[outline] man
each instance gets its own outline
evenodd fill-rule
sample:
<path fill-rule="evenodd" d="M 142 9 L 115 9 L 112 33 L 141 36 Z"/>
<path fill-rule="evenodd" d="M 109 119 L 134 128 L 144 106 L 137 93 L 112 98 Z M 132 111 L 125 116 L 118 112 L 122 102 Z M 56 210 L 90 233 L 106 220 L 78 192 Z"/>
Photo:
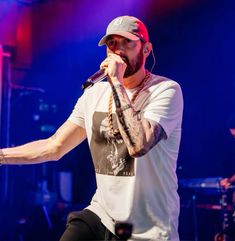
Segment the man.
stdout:
<path fill-rule="evenodd" d="M 60 241 L 77 240 L 116 240 L 120 239 L 115 234 L 115 224 L 125 222 L 133 225 L 131 240 L 179 240 L 177 231 L 179 210 L 179 200 L 177 192 L 176 162 L 180 143 L 183 102 L 180 86 L 174 81 L 151 73 L 145 69 L 145 62 L 152 50 L 152 45 L 149 41 L 148 32 L 145 25 L 137 18 L 130 16 L 122 16 L 115 19 L 108 25 L 105 36 L 100 40 L 99 45 L 107 45 L 107 57 L 99 66 L 105 71 L 108 81 L 98 83 L 85 91 L 78 101 L 72 113 L 68 119 L 57 131 L 53 136 L 47 139 L 35 141 L 19 147 L 1 149 L 1 164 L 26 164 L 39 163 L 59 159 L 87 137 L 92 156 L 96 173 L 97 189 L 89 206 L 82 211 L 69 216 L 67 228 Z"/>

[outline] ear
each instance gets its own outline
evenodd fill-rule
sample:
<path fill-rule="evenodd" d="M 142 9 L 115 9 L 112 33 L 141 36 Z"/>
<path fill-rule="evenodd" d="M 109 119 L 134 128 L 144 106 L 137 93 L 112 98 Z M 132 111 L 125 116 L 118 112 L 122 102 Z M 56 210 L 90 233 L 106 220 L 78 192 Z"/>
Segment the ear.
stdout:
<path fill-rule="evenodd" d="M 143 53 L 146 58 L 148 57 L 152 49 L 152 43 L 148 42 L 146 42 L 143 46 Z"/>

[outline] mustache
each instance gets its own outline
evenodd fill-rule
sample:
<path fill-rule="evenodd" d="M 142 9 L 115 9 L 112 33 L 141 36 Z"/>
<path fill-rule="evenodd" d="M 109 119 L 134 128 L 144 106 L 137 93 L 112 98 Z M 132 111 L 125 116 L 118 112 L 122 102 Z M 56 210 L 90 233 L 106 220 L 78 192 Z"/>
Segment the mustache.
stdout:
<path fill-rule="evenodd" d="M 129 64 L 129 59 L 127 58 L 128 57 L 123 54 L 119 54 L 119 55 L 122 59 L 127 65 L 127 67 L 130 63 Z"/>

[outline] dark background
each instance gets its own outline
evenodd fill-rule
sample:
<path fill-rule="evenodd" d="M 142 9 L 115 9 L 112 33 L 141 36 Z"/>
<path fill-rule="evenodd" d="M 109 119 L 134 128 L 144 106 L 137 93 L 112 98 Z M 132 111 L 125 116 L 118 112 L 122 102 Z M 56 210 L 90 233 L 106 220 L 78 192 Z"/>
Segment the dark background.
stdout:
<path fill-rule="evenodd" d="M 91 1 L 79 0 L 18 0 L 0 0 L 0 43 L 5 53 L 9 53 L 11 57 L 4 56 L 2 80 L 2 93 L 0 147 L 14 146 L 33 140 L 50 136 L 69 116 L 78 97 L 82 94 L 81 86 L 88 76 L 98 70 L 100 62 L 105 58 L 105 47 L 98 47 L 97 43 L 104 33 L 107 25 L 114 17 L 121 15 L 133 15 L 143 20 L 149 29 L 150 39 L 153 44 L 156 62 L 153 72 L 173 79 L 181 84 L 185 100 L 182 133 L 182 138 L 177 171 L 179 179 L 184 181 L 186 187 L 179 190 L 182 202 L 180 222 L 181 240 L 212 240 L 214 235 L 221 227 L 221 212 L 212 208 L 193 208 L 195 199 L 207 204 L 220 204 L 221 194 L 217 188 L 217 180 L 221 177 L 226 177 L 235 173 L 235 141 L 229 133 L 229 126 L 234 125 L 235 113 L 235 68 L 234 64 L 235 48 L 235 2 L 231 0 L 147 0 L 143 1 L 137 0 L 116 1 L 106 0 Z M 88 204 L 95 189 L 93 166 L 86 141 L 56 163 L 50 163 L 31 166 L 0 166 L 1 203 L 0 208 L 0 240 L 45 240 L 48 236 L 51 240 L 56 239 L 64 229 L 66 216 L 71 210 L 79 209 Z M 71 191 L 69 200 L 64 200 L 61 190 L 61 172 L 72 176 L 68 185 Z M 213 186 L 212 191 L 205 188 L 194 189 L 190 185 L 209 181 Z M 150 55 L 147 65 L 151 68 L 153 60 Z M 49 220 L 45 217 L 49 214 Z"/>

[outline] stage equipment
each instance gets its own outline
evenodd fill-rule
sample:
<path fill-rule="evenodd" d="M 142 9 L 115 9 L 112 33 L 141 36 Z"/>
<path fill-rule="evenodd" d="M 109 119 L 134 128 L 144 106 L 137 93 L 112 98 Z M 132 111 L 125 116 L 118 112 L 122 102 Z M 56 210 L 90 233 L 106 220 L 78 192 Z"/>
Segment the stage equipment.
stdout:
<path fill-rule="evenodd" d="M 120 240 L 127 240 L 131 237 L 133 228 L 133 225 L 129 223 L 125 222 L 119 222 L 115 224 L 115 234 L 120 238 L 122 239 Z"/>
<path fill-rule="evenodd" d="M 9 52 L 5 52 L 3 47 L 0 43 L 0 148 L 4 146 L 9 146 L 9 133 L 10 125 L 9 127 L 10 117 L 10 107 L 11 91 L 9 87 L 10 86 L 11 70 L 10 72 L 11 66 L 10 61 L 11 55 Z M 6 166 L 2 166 L 0 172 L 0 183 L 1 187 L 0 196 L 0 205 L 6 205 L 7 201 L 8 179 L 8 167 Z"/>
<path fill-rule="evenodd" d="M 181 198 L 181 211 L 182 213 L 190 208 L 192 208 L 193 224 L 194 241 L 205 240 L 228 241 L 235 240 L 234 219 L 233 220 L 234 205 L 233 194 L 234 196 L 235 187 L 231 186 L 227 189 L 225 189 L 220 185 L 221 177 L 209 177 L 205 178 L 179 179 L 179 194 Z M 183 218 L 180 222 L 184 222 Z"/>

